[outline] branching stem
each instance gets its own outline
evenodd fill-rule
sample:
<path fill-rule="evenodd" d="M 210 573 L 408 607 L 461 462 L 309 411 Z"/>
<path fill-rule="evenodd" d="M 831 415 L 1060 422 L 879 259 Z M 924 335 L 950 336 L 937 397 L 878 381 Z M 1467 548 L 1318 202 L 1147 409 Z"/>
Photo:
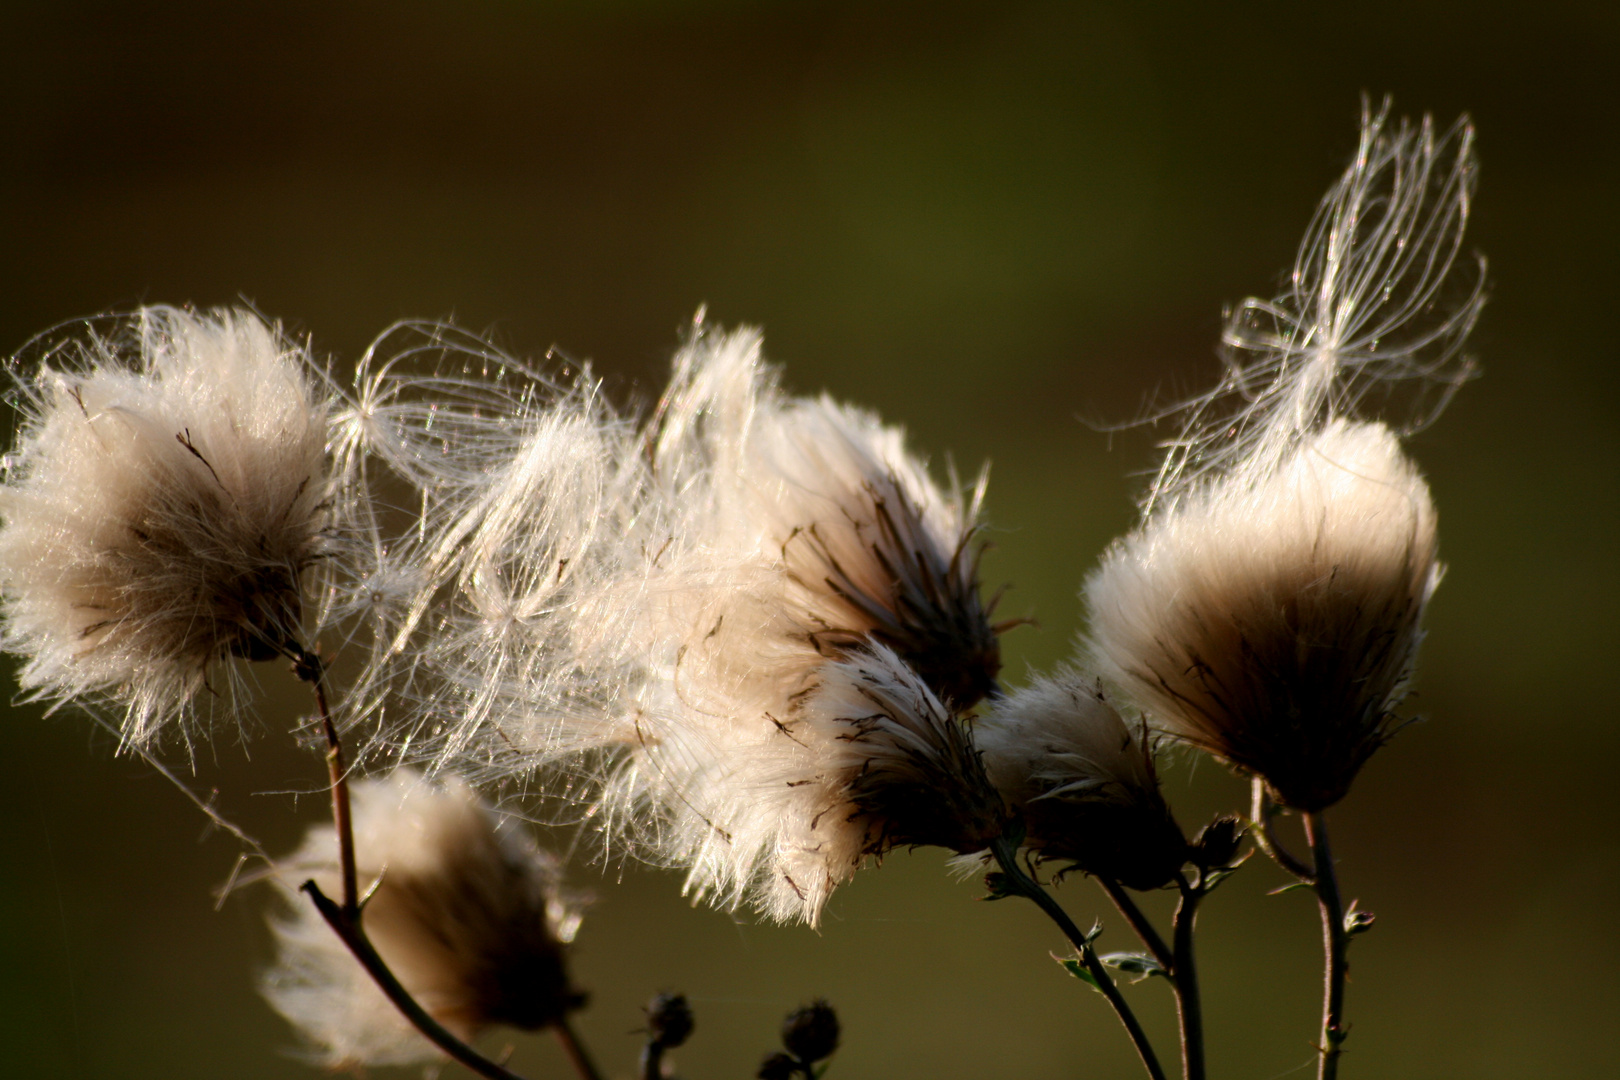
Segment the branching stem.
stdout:
<path fill-rule="evenodd" d="M 1311 867 L 1290 853 L 1275 836 L 1271 823 L 1276 811 L 1262 779 L 1255 777 L 1252 782 L 1251 818 L 1254 826 L 1253 832 L 1261 849 L 1281 867 L 1300 881 L 1314 886 L 1314 872 Z"/>
<path fill-rule="evenodd" d="M 1010 891 L 1032 900 L 1059 928 L 1077 951 L 1080 961 L 1098 988 L 1114 1010 L 1139 1054 L 1146 1070 L 1152 1080 L 1165 1080 L 1165 1074 L 1143 1029 L 1085 934 L 1081 932 L 1061 906 L 1019 865 L 1014 848 L 1004 837 L 992 842 L 991 850 L 1006 878 Z"/>
<path fill-rule="evenodd" d="M 1146 947 L 1151 955 L 1167 973 L 1173 973 L 1175 966 L 1174 956 L 1171 949 L 1122 885 L 1110 879 L 1098 877 L 1097 881 Z"/>
<path fill-rule="evenodd" d="M 341 904 L 325 896 L 315 881 L 306 881 L 301 889 L 310 896 L 319 913 L 398 1010 L 419 1031 L 454 1060 L 488 1080 L 525 1080 L 521 1076 L 486 1058 L 447 1030 L 416 1002 L 376 951 L 362 927 L 362 909 L 358 894 L 354 838 L 345 760 L 341 741 L 333 720 L 325 688 L 324 665 L 315 653 L 300 648 L 294 658 L 297 675 L 313 686 L 327 747 L 326 757 L 331 787 L 334 825 L 338 840 L 342 889 Z M 560 1016 L 552 1026 L 563 1049 L 582 1080 L 603 1080 L 566 1018 Z"/>

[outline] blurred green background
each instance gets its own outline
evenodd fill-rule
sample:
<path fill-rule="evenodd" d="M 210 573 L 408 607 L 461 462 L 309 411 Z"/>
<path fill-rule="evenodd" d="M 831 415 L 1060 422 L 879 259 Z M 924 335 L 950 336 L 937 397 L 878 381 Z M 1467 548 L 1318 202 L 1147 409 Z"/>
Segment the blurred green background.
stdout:
<path fill-rule="evenodd" d="M 1081 421 L 1130 419 L 1147 399 L 1209 384 L 1222 305 L 1273 291 L 1316 202 L 1353 150 L 1360 93 L 1394 93 L 1398 112 L 1475 117 L 1483 169 L 1470 245 L 1490 255 L 1492 299 L 1473 342 L 1484 374 L 1413 447 L 1439 502 L 1448 575 L 1432 610 L 1416 725 L 1377 757 L 1334 818 L 1344 886 L 1380 919 L 1353 950 L 1347 1078 L 1611 1077 L 1620 974 L 1616 695 L 1617 351 L 1613 314 L 1620 288 L 1620 19 L 1613 4 L 1091 4 L 463 3 L 6 4 L 0 19 L 0 352 L 65 319 L 145 302 L 253 303 L 344 363 L 400 316 L 452 317 L 524 354 L 556 345 L 610 373 L 621 395 L 654 393 L 680 329 L 703 302 L 719 323 L 759 323 L 791 386 L 874 406 L 937 461 L 992 462 L 990 583 L 1013 583 L 1003 611 L 1041 619 L 1007 639 L 1010 679 L 1064 657 L 1079 621 L 1076 588 L 1106 542 L 1129 526 L 1155 434 L 1104 435 Z M 259 895 L 212 902 L 239 850 L 159 778 L 75 714 L 24 706 L 0 728 L 0 1074 L 34 1077 L 305 1077 L 284 1024 L 254 997 L 251 974 L 269 958 Z M 614 1075 L 630 1073 L 643 1000 L 664 987 L 691 995 L 699 1032 L 677 1061 L 692 1079 L 751 1076 L 784 1011 L 815 994 L 832 998 L 847 1028 L 834 1077 L 1133 1077 L 1137 1066 L 1105 1005 L 1046 958 L 1062 943 L 1028 906 L 981 904 L 929 851 L 896 855 L 837 894 L 819 934 L 688 907 L 672 874 L 579 866 L 600 899 L 578 942 L 579 979 L 595 993 L 582 1028 Z M 1281 878 L 1257 865 L 1218 892 L 1201 917 L 1213 1076 L 1274 1080 L 1311 1074 L 1320 930 L 1306 895 L 1266 896 Z M 284 734 L 302 699 L 286 693 L 249 743 L 224 735 L 198 759 L 194 783 L 275 850 L 323 815 L 319 763 Z M 1243 796 L 1221 768 L 1181 760 L 1166 782 L 1187 826 Z M 565 1075 L 544 1038 L 521 1040 L 515 1061 L 537 1077 Z M 1168 993 L 1157 983 L 1130 990 L 1158 1033 L 1170 1035 Z M 1061 893 L 1081 922 L 1106 912 L 1093 884 L 1075 879 Z M 1114 918 L 1102 944 L 1127 947 Z"/>

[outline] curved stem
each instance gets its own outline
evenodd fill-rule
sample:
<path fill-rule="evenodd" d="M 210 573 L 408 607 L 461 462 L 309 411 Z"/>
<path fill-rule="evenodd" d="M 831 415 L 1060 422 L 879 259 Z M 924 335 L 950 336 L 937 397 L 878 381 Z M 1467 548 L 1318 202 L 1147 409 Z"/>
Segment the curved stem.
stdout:
<path fill-rule="evenodd" d="M 1181 898 L 1174 916 L 1173 985 L 1177 1001 L 1182 1051 L 1184 1080 L 1205 1080 L 1205 1061 L 1201 1001 L 1194 950 L 1194 927 L 1198 905 L 1204 894 L 1203 882 L 1191 885 L 1184 876 L 1178 876 Z"/>
<path fill-rule="evenodd" d="M 310 879 L 301 887 L 310 897 L 325 920 L 397 1009 L 426 1037 L 453 1059 L 488 1080 L 524 1080 L 521 1076 L 482 1056 L 443 1027 L 417 1003 L 399 982 L 378 954 L 358 924 L 348 919 L 338 904 L 325 896 L 314 881 Z M 596 1073 L 581 1073 L 588 1080 L 600 1080 Z"/>
<path fill-rule="evenodd" d="M 1098 876 L 1097 881 L 1122 915 L 1130 924 L 1151 955 L 1174 981 L 1175 960 L 1171 949 L 1124 888 L 1118 882 Z"/>
<path fill-rule="evenodd" d="M 1254 826 L 1254 834 L 1261 849 L 1286 871 L 1307 884 L 1314 884 L 1314 874 L 1311 868 L 1284 848 L 1272 831 L 1272 820 L 1275 809 L 1262 779 L 1257 777 L 1252 780 L 1251 816 Z"/>
<path fill-rule="evenodd" d="M 1344 913 L 1323 814 L 1319 811 L 1305 814 L 1305 830 L 1315 862 L 1313 883 L 1322 915 L 1325 957 L 1322 1056 L 1318 1075 L 1321 1080 L 1335 1080 L 1342 1046 L 1347 1033 L 1343 1019 L 1345 980 L 1348 969 L 1347 950 L 1349 936 L 1345 926 Z"/>
<path fill-rule="evenodd" d="M 555 1021 L 553 1030 L 564 1052 L 582 1080 L 602 1080 L 602 1076 L 576 1033 L 564 1015 Z"/>
<path fill-rule="evenodd" d="M 1023 871 L 1017 861 L 1015 852 L 1004 837 L 992 842 L 991 851 L 1007 879 L 1010 890 L 1035 902 L 1054 922 L 1075 948 L 1084 967 L 1115 1012 L 1128 1034 L 1152 1080 L 1165 1080 L 1165 1075 L 1145 1032 L 1087 938 L 1043 887 Z"/>

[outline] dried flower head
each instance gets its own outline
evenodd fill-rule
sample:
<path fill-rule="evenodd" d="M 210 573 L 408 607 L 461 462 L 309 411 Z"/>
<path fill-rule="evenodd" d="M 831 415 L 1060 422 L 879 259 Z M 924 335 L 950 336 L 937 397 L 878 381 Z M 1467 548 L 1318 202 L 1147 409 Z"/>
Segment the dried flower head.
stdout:
<path fill-rule="evenodd" d="M 779 388 L 779 372 L 763 360 L 757 330 L 712 335 L 700 323 L 678 357 L 652 433 L 655 470 L 670 490 L 702 495 L 695 504 L 708 520 L 692 522 L 708 544 L 761 560 L 780 576 L 783 609 L 821 655 L 838 656 L 872 638 L 894 650 L 939 696 L 965 709 L 995 690 L 1000 661 L 997 628 L 988 621 L 995 602 L 984 604 L 979 595 L 978 564 L 982 546 L 975 543 L 986 477 L 968 493 L 955 480 L 943 491 L 931 479 L 925 466 L 905 449 L 903 432 L 832 398 L 788 398 Z"/>
<path fill-rule="evenodd" d="M 814 922 L 833 887 L 849 878 L 868 856 L 879 857 L 896 846 L 939 846 L 958 853 L 979 852 L 1003 832 L 1007 816 L 1003 801 L 989 779 L 968 723 L 954 715 L 913 670 L 885 646 L 872 642 L 865 652 L 823 665 L 801 703 L 783 719 L 772 742 L 758 753 L 756 813 L 772 821 L 776 843 L 761 886 L 766 912 L 781 920 L 797 917 Z"/>
<path fill-rule="evenodd" d="M 1421 635 L 1422 613 L 1440 577 L 1434 509 L 1426 485 L 1387 427 L 1336 420 L 1261 481 L 1211 486 L 1115 545 L 1087 584 L 1093 651 L 1103 673 L 1116 682 L 1165 730 L 1265 779 L 1283 804 L 1311 812 L 1341 799 L 1363 763 L 1392 734 Z"/>
<path fill-rule="evenodd" d="M 781 870 L 787 852 L 822 843 L 812 788 L 824 771 L 820 741 L 784 739 L 821 685 L 830 660 L 867 656 L 874 639 L 905 651 L 937 679 L 929 707 L 949 719 L 938 692 L 974 699 L 993 684 L 996 635 L 978 598 L 971 542 L 976 501 L 942 493 L 903 448 L 899 433 L 833 403 L 786 400 L 760 356 L 757 333 L 710 334 L 700 328 L 678 355 L 672 388 L 640 431 L 603 404 L 593 382 L 543 379 L 502 358 L 493 386 L 454 372 L 424 379 L 383 367 L 363 374 L 360 404 L 345 427 L 366 450 L 345 460 L 381 459 L 426 508 L 418 537 L 380 546 L 383 565 L 407 566 L 420 585 L 399 604 L 391 645 L 368 683 L 404 698 L 414 715 L 393 737 L 434 764 L 494 776 L 566 775 L 560 783 L 616 849 L 687 871 L 688 892 L 732 908 L 748 899 L 779 918 L 817 918 L 831 880 L 843 880 L 875 842 L 856 827 L 810 889 L 796 893 Z M 789 793 L 792 812 L 760 813 L 761 794 Z M 496 354 L 457 349 L 488 367 Z"/>
<path fill-rule="evenodd" d="M 327 407 L 306 349 L 290 343 L 250 312 L 223 310 L 203 315 L 155 306 L 50 350 L 39 370 L 20 376 L 21 425 L 0 492 L 0 594 L 6 648 L 26 656 L 20 683 L 38 696 L 62 700 L 88 694 L 111 698 L 124 707 L 123 736 L 136 744 L 149 742 L 167 720 L 182 716 L 215 662 L 231 655 L 259 661 L 294 651 L 300 636 L 305 572 L 325 555 Z"/>
<path fill-rule="evenodd" d="M 374 882 L 364 908 L 364 926 L 374 946 L 404 987 L 440 1023 L 466 1041 L 494 1023 L 532 1030 L 549 1026 L 583 1002 L 568 978 L 564 953 L 579 924 L 579 903 L 564 890 L 557 862 L 536 846 L 518 821 L 500 817 L 459 780 L 435 785 L 409 769 L 398 769 L 388 779 L 355 782 L 351 789 L 357 863 L 362 879 Z M 271 924 L 278 942 L 278 961 L 262 978 L 261 992 L 303 1034 L 314 1060 L 331 1069 L 437 1060 L 440 1052 L 400 1016 L 297 887 L 310 878 L 329 892 L 339 888 L 336 837 L 330 825 L 312 828 L 301 847 L 275 868 L 286 905 Z"/>
<path fill-rule="evenodd" d="M 990 777 L 1024 825 L 1024 845 L 1042 859 L 1070 862 L 1075 868 L 1142 890 L 1158 888 L 1170 882 L 1188 858 L 1188 846 L 1161 793 L 1149 734 L 1124 722 L 1094 681 L 1071 669 L 1038 681 L 996 702 L 975 727 L 975 737 Z"/>
<path fill-rule="evenodd" d="M 1087 585 L 1093 649 L 1100 667 L 1159 727 L 1265 779 L 1280 800 L 1301 810 L 1318 811 L 1342 798 L 1363 762 L 1392 734 L 1420 639 L 1422 612 L 1440 576 L 1434 511 L 1426 485 L 1386 424 L 1353 418 L 1392 400 L 1401 385 L 1439 392 L 1418 398 L 1408 429 L 1430 420 L 1472 368 L 1460 350 L 1483 302 L 1483 263 L 1460 256 L 1475 178 L 1472 131 L 1465 119 L 1437 141 L 1430 123 L 1389 125 L 1387 105 L 1375 115 L 1364 111 L 1358 155 L 1322 203 L 1302 245 L 1287 291 L 1273 301 L 1248 300 L 1227 322 L 1227 375 L 1216 390 L 1187 404 L 1182 428 L 1147 499 L 1142 527 L 1113 546 Z"/>

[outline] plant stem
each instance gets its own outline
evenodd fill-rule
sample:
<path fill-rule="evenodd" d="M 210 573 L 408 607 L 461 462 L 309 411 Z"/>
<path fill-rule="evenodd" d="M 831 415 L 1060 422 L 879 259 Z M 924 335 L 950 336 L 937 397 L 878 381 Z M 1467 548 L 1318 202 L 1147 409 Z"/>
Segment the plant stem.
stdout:
<path fill-rule="evenodd" d="M 359 914 L 358 889 L 349 792 L 346 781 L 346 767 L 341 741 L 332 718 L 325 687 L 325 665 L 313 651 L 299 649 L 294 665 L 299 677 L 312 684 L 327 745 L 326 757 L 328 768 L 335 830 L 338 838 L 342 892 L 342 910 L 346 917 L 357 922 Z"/>
<path fill-rule="evenodd" d="M 1262 850 L 1286 871 L 1307 884 L 1313 884 L 1313 870 L 1284 848 L 1274 835 L 1271 824 L 1274 808 L 1262 779 L 1255 777 L 1252 782 L 1251 818 L 1254 825 L 1254 834 Z"/>
<path fill-rule="evenodd" d="M 1151 955 L 1167 973 L 1173 976 L 1175 963 L 1172 951 L 1129 894 L 1119 883 L 1110 879 L 1098 877 L 1097 881 L 1122 915 L 1128 921 Z"/>
<path fill-rule="evenodd" d="M 1305 814 L 1305 830 L 1314 859 L 1313 883 L 1322 916 L 1325 953 L 1323 1027 L 1319 1080 L 1336 1080 L 1342 1045 L 1347 1034 L 1343 1017 L 1345 980 L 1348 969 L 1347 949 L 1349 936 L 1345 926 L 1344 913 L 1323 814 L 1319 811 Z"/>
<path fill-rule="evenodd" d="M 453 1059 L 479 1075 L 494 1080 L 524 1080 L 520 1076 L 485 1058 L 443 1027 L 417 1003 L 399 982 L 375 950 L 357 922 L 350 921 L 336 902 L 326 897 L 311 879 L 301 887 L 311 898 L 322 916 L 397 1009 L 426 1037 Z M 595 1072 L 580 1073 L 587 1080 L 601 1080 Z"/>
<path fill-rule="evenodd" d="M 1198 905 L 1204 894 L 1204 882 L 1200 879 L 1196 884 L 1188 882 L 1185 876 L 1177 875 L 1181 898 L 1175 913 L 1173 925 L 1174 947 L 1172 968 L 1173 986 L 1177 1002 L 1182 1051 L 1183 1073 L 1185 1080 L 1205 1080 L 1205 1061 L 1201 1002 L 1194 950 L 1194 929 Z"/>
<path fill-rule="evenodd" d="M 595 1065 L 583 1044 L 565 1016 L 560 1016 L 553 1025 L 553 1030 L 560 1045 L 576 1071 L 583 1080 L 602 1080 L 602 1075 Z"/>
<path fill-rule="evenodd" d="M 1124 1026 L 1152 1080 L 1165 1080 L 1165 1074 L 1143 1029 L 1087 938 L 1043 887 L 1027 874 L 1018 863 L 1015 852 L 1005 838 L 999 838 L 991 844 L 991 850 L 1013 891 L 1035 902 L 1055 923 L 1075 948 L 1083 965 Z"/>

